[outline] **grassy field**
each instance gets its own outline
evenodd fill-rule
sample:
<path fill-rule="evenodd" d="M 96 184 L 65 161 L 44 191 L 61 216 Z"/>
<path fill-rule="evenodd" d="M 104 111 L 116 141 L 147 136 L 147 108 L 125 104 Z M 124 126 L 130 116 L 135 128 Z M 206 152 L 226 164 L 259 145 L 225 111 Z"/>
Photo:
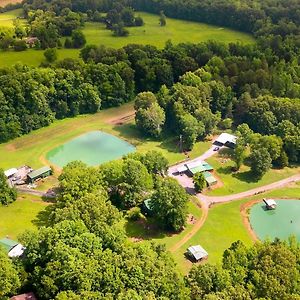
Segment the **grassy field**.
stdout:
<path fill-rule="evenodd" d="M 162 48 L 169 39 L 174 43 L 189 42 L 197 43 L 209 40 L 215 40 L 226 43 L 238 41 L 245 43 L 253 43 L 254 39 L 251 35 L 225 28 L 199 23 L 167 18 L 167 26 L 161 28 L 158 23 L 158 16 L 142 12 L 137 14 L 142 16 L 145 22 L 145 26 L 129 28 L 131 34 L 127 37 L 113 37 L 111 31 L 105 29 L 104 24 L 87 22 L 83 30 L 87 40 L 87 44 L 103 45 L 116 48 L 119 48 L 131 43 L 146 44 L 150 44 Z M 31 49 L 21 52 L 7 51 L 9 52 L 0 52 L 0 67 L 10 66 L 18 62 L 33 66 L 38 66 L 44 59 L 43 54 L 43 50 L 36 50 Z M 12 26 L 14 18 L 20 15 L 21 10 L 17 9 L 6 13 L 0 14 L 0 26 Z M 79 49 L 58 49 L 58 60 L 69 57 L 74 59 L 79 57 Z"/>
<path fill-rule="evenodd" d="M 265 174 L 261 180 L 256 181 L 250 171 L 250 168 L 246 166 L 242 166 L 239 172 L 235 173 L 232 172 L 232 167 L 234 166 L 234 162 L 227 156 L 220 153 L 216 156 L 211 157 L 206 161 L 213 166 L 217 174 L 224 184 L 224 186 L 218 188 L 207 192 L 208 195 L 214 196 L 218 196 L 238 193 L 271 183 L 291 176 L 300 172 L 300 167 L 296 168 L 285 168 L 281 170 L 271 169 Z"/>
<path fill-rule="evenodd" d="M 209 254 L 208 263 L 217 264 L 221 263 L 223 252 L 235 241 L 240 240 L 248 246 L 252 245 L 253 243 L 247 230 L 243 223 L 241 214 L 240 213 L 240 208 L 242 204 L 254 199 L 271 198 L 283 198 L 298 199 L 300 196 L 300 183 L 296 184 L 293 184 L 286 188 L 276 190 L 271 192 L 245 199 L 223 204 L 221 204 L 214 206 L 209 210 L 208 217 L 202 228 L 184 245 L 174 253 L 174 258 L 182 272 L 187 273 L 192 265 L 189 261 L 185 259 L 184 254 L 187 248 L 192 245 L 199 244 L 207 250 Z"/>
<path fill-rule="evenodd" d="M 7 236 L 13 239 L 17 239 L 18 235 L 23 232 L 27 229 L 36 229 L 39 222 L 38 216 L 40 212 L 44 210 L 47 205 L 47 203 L 41 201 L 39 197 L 28 195 L 19 195 L 17 200 L 13 203 L 7 206 L 0 206 L 0 239 Z"/>

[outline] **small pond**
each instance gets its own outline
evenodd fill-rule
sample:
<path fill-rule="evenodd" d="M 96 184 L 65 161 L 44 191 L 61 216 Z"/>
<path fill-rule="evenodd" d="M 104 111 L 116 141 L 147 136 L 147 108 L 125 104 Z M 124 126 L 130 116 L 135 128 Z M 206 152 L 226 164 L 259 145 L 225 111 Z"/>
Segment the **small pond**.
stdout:
<path fill-rule="evenodd" d="M 79 136 L 73 139 L 66 143 L 55 148 L 48 152 L 46 156 L 48 160 L 59 167 L 63 167 L 70 162 L 76 160 L 80 160 L 90 166 L 95 166 L 116 159 L 121 158 L 122 156 L 135 151 L 135 147 L 127 142 L 116 137 L 112 135 L 99 131 L 92 131 L 85 134 Z"/>
<path fill-rule="evenodd" d="M 276 237 L 282 239 L 286 240 L 289 236 L 294 235 L 300 242 L 300 200 L 276 200 L 277 206 L 276 210 L 266 210 L 265 205 L 263 202 L 258 203 L 253 206 L 250 211 L 250 222 L 253 229 L 255 233 L 260 240 L 264 240 L 267 238 L 274 240 Z"/>

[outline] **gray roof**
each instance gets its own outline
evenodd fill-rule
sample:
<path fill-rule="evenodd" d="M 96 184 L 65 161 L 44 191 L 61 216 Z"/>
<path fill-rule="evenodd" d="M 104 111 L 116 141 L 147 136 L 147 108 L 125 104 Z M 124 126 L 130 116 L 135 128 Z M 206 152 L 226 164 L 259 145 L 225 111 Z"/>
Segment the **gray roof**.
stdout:
<path fill-rule="evenodd" d="M 199 245 L 195 245 L 197 246 L 192 246 L 188 248 L 188 250 L 189 254 L 193 256 L 197 261 L 208 256 L 208 253 Z"/>
<path fill-rule="evenodd" d="M 45 173 L 49 172 L 50 171 L 51 173 L 51 168 L 47 166 L 45 166 L 41 168 L 33 171 L 28 174 L 28 177 L 32 179 L 33 179 L 40 176 Z"/>

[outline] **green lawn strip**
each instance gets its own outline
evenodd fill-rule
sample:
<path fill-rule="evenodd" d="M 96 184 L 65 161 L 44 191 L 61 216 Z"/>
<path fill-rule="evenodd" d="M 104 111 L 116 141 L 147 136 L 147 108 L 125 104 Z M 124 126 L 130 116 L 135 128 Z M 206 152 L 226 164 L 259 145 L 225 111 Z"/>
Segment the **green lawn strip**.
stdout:
<path fill-rule="evenodd" d="M 165 244 L 167 249 L 169 249 L 182 239 L 192 229 L 194 225 L 189 223 L 184 230 L 178 234 L 170 234 L 158 228 L 153 218 L 149 218 L 149 220 L 144 222 L 138 221 L 135 222 L 131 221 L 127 221 L 126 227 L 127 235 L 132 238 L 135 238 L 147 241 L 151 240 L 159 244 Z M 200 219 L 202 214 L 201 210 L 193 201 L 189 201 L 188 206 L 188 213 L 194 216 L 196 220 Z"/>
<path fill-rule="evenodd" d="M 7 206 L 0 206 L 0 239 L 7 236 L 12 239 L 17 239 L 18 235 L 28 229 L 36 229 L 38 221 L 38 214 L 45 209 L 48 203 L 42 202 L 41 198 L 36 196 L 30 195 L 20 194 L 15 202 L 10 204 Z"/>
<path fill-rule="evenodd" d="M 103 45 L 115 48 L 120 48 L 128 44 L 136 43 L 137 44 L 150 44 L 160 48 L 163 48 L 167 40 L 171 39 L 174 44 L 186 42 L 198 43 L 210 40 L 215 40 L 226 43 L 239 41 L 243 43 L 254 43 L 254 39 L 251 35 L 226 28 L 222 28 L 206 24 L 167 18 L 167 26 L 163 27 L 159 26 L 158 19 L 158 15 L 141 12 L 136 13 L 142 16 L 146 24 L 141 27 L 135 27 L 129 28 L 130 34 L 128 37 L 113 37 L 111 31 L 106 29 L 104 24 L 93 22 L 87 22 L 82 29 L 87 39 L 87 44 Z M 39 50 L 30 49 L 20 52 L 8 51 L 0 51 L 0 67 L 4 67 L 13 65 L 19 62 L 25 64 L 32 66 L 39 66 L 44 59 L 43 54 L 44 50 Z M 0 14 L 0 26 L 13 26 L 13 19 L 20 15 L 21 9 Z M 73 58 L 79 58 L 79 49 L 58 49 L 58 59 L 60 60 L 68 57 Z M 64 43 L 65 38 L 62 38 L 62 43 Z"/>
<path fill-rule="evenodd" d="M 285 168 L 280 170 L 278 169 L 271 169 L 258 181 L 254 180 L 249 167 L 243 165 L 238 173 L 232 172 L 232 167 L 234 166 L 234 162 L 228 158 L 223 157 L 219 155 L 208 159 L 207 162 L 213 166 L 217 174 L 222 181 L 224 186 L 215 189 L 207 192 L 208 195 L 213 196 L 219 196 L 233 194 L 238 193 L 258 187 L 262 186 L 278 181 L 296 174 L 300 172 L 300 168 Z"/>

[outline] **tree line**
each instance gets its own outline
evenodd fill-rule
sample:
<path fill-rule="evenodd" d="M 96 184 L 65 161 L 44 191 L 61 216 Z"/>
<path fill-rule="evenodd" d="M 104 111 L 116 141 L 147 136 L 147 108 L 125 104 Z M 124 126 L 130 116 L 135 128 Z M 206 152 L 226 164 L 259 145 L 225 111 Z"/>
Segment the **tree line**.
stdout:
<path fill-rule="evenodd" d="M 39 299 L 55 299 L 59 300 L 70 299 L 138 299 L 208 299 L 297 299 L 300 294 L 299 286 L 300 276 L 299 268 L 300 246 L 293 238 L 286 242 L 279 241 L 258 243 L 247 249 L 240 240 L 234 243 L 223 253 L 222 265 L 195 265 L 185 277 L 178 271 L 174 261 L 164 245 L 148 242 L 134 243 L 126 237 L 124 208 L 140 205 L 142 199 L 151 196 L 151 203 L 158 225 L 167 230 L 173 231 L 182 228 L 187 216 L 186 207 L 188 199 L 185 190 L 173 179 L 161 175 L 165 172 L 167 161 L 160 153 L 153 151 L 144 154 L 132 154 L 118 161 L 111 162 L 96 168 L 87 166 L 80 162 L 73 162 L 67 165 L 59 177 L 60 191 L 56 202 L 47 208 L 47 217 L 39 231 L 27 231 L 20 236 L 20 242 L 26 247 L 23 259 L 10 259 L 0 248 L 0 272 L 1 284 L 0 297 L 5 299 L 17 293 L 33 291 Z"/>

